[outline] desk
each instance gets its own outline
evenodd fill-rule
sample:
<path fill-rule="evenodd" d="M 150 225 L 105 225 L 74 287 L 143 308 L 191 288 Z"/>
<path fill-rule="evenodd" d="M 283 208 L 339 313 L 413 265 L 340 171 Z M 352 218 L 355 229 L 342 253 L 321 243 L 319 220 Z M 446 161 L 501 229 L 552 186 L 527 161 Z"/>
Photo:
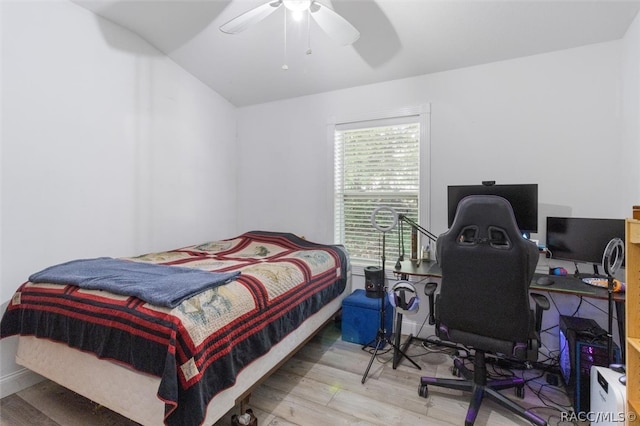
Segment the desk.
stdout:
<path fill-rule="evenodd" d="M 560 276 L 546 275 L 554 281 L 551 285 L 538 285 L 535 280 L 544 275 L 535 273 L 530 286 L 530 290 L 543 291 L 555 293 L 561 293 L 598 299 L 608 300 L 608 289 L 590 285 L 583 282 L 581 278 L 577 278 L 572 275 Z M 613 298 L 615 302 L 625 302 L 625 293 L 613 293 Z"/>
<path fill-rule="evenodd" d="M 608 289 L 590 285 L 583 282 L 582 277 L 578 278 L 572 275 L 562 276 L 550 276 L 554 283 L 548 285 L 540 285 L 535 282 L 543 274 L 535 274 L 529 289 L 541 292 L 558 293 L 604 300 L 608 300 Z M 620 346 L 621 362 L 625 363 L 625 304 L 626 296 L 624 292 L 613 293 L 613 300 L 616 312 L 618 331 Z"/>
<path fill-rule="evenodd" d="M 586 297 L 604 300 L 608 300 L 608 289 L 589 285 L 583 282 L 581 278 L 577 278 L 571 275 L 563 276 L 550 276 L 554 282 L 549 285 L 540 285 L 535 282 L 542 274 L 535 274 L 529 288 L 534 291 L 565 294 L 582 297 Z M 394 274 L 403 280 L 407 280 L 411 277 L 428 278 L 442 278 L 442 272 L 437 262 L 432 261 L 406 261 L 400 262 L 400 269 L 393 269 Z M 624 332 L 625 326 L 624 322 L 625 314 L 625 293 L 613 293 L 613 298 L 616 311 L 622 362 L 624 363 L 625 356 L 624 351 L 625 336 Z M 395 344 L 404 352 L 415 336 L 410 335 L 406 342 L 400 346 L 401 326 L 403 317 L 402 313 L 396 313 L 396 322 L 398 329 L 395 335 Z M 401 358 L 396 350 L 393 359 L 393 368 L 395 369 Z"/>
<path fill-rule="evenodd" d="M 411 260 L 399 262 L 401 266 L 400 269 L 393 268 L 393 272 L 403 280 L 407 280 L 411 276 L 415 276 L 424 278 L 427 277 L 435 277 L 440 278 L 442 274 L 441 268 L 437 262 L 433 260 L 423 260 L 419 261 Z"/>

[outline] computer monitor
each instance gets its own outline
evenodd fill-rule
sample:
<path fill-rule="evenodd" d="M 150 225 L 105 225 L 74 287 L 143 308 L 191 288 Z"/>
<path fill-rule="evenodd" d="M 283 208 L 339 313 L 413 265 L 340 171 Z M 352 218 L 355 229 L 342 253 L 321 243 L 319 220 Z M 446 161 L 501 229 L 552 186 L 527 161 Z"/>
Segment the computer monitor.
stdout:
<path fill-rule="evenodd" d="M 551 258 L 570 261 L 578 263 L 589 263 L 595 265 L 602 264 L 603 253 L 609 242 L 615 237 L 625 241 L 625 219 L 578 218 L 574 217 L 547 217 L 546 227 L 546 246 Z"/>
<path fill-rule="evenodd" d="M 499 185 L 495 184 L 483 185 L 456 185 L 448 186 L 448 226 L 451 227 L 460 200 L 469 195 L 497 195 L 502 197 L 509 201 L 513 209 L 517 224 L 524 236 L 528 238 L 531 233 L 538 232 L 538 184 L 503 184 Z"/>

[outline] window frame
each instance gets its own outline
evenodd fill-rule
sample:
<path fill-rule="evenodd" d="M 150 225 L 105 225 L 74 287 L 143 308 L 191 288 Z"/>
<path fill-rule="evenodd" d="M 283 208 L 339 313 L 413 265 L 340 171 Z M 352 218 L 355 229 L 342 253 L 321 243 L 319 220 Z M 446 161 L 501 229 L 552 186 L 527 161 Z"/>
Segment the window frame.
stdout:
<path fill-rule="evenodd" d="M 336 207 L 335 166 L 336 162 L 335 153 L 336 146 L 335 141 L 335 131 L 340 127 L 364 128 L 384 125 L 385 121 L 398 120 L 404 120 L 415 116 L 415 121 L 420 123 L 419 173 L 418 209 L 419 223 L 430 230 L 431 210 L 430 196 L 431 192 L 431 182 L 430 173 L 431 169 L 430 118 L 430 104 L 422 104 L 417 106 L 401 108 L 373 113 L 366 113 L 340 117 L 331 117 L 328 121 L 327 136 L 331 147 L 332 159 L 331 165 L 332 169 L 332 206 L 334 243 L 338 244 L 342 243 L 336 240 L 338 233 L 335 213 Z M 381 260 L 371 261 L 363 261 L 359 259 L 351 262 L 354 267 L 352 272 L 357 275 L 364 275 L 364 266 L 381 265 Z M 395 264 L 398 256 L 394 253 L 385 253 L 386 263 L 385 267 Z M 405 226 L 405 240 L 410 237 L 410 227 Z M 397 238 L 397 234 L 394 229 L 392 238 Z"/>

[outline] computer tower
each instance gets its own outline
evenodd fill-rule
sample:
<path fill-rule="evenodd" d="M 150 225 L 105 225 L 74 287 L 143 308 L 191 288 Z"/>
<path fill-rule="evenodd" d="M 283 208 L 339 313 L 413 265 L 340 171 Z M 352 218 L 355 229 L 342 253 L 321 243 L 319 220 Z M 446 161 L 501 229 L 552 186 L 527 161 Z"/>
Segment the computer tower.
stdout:
<path fill-rule="evenodd" d="M 585 318 L 565 316 L 561 315 L 559 321 L 559 345 L 560 352 L 559 361 L 560 371 L 575 413 L 585 413 L 590 411 L 590 389 L 591 385 L 590 376 L 592 366 L 607 366 L 611 363 L 608 358 L 607 333 L 594 320 Z M 614 363 L 620 362 L 620 352 L 618 346 L 614 344 Z"/>

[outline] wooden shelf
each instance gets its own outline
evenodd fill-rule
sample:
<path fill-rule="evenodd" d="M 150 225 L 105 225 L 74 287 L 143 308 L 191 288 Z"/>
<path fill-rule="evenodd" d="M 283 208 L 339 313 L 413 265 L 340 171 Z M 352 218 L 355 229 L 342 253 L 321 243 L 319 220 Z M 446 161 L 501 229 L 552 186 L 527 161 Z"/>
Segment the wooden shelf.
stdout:
<path fill-rule="evenodd" d="M 640 220 L 634 219 L 626 219 L 626 228 L 625 252 L 626 260 L 625 276 L 626 286 L 626 305 L 625 309 L 626 315 L 625 321 L 626 337 L 626 367 L 627 383 L 626 387 L 627 407 L 626 424 L 635 424 L 639 423 L 636 417 L 630 415 L 630 413 L 640 413 Z"/>
<path fill-rule="evenodd" d="M 627 413 L 632 412 L 636 413 L 640 412 L 640 401 L 628 401 L 627 406 Z M 627 424 L 636 424 L 638 420 L 629 420 L 630 416 L 628 414 L 627 417 Z"/>
<path fill-rule="evenodd" d="M 640 353 L 640 338 L 637 338 L 627 337 L 627 343 L 632 347 L 629 349 L 635 349 L 636 352 Z"/>
<path fill-rule="evenodd" d="M 629 225 L 629 229 L 628 242 L 632 244 L 640 244 L 640 220 L 630 219 L 628 219 Z"/>

